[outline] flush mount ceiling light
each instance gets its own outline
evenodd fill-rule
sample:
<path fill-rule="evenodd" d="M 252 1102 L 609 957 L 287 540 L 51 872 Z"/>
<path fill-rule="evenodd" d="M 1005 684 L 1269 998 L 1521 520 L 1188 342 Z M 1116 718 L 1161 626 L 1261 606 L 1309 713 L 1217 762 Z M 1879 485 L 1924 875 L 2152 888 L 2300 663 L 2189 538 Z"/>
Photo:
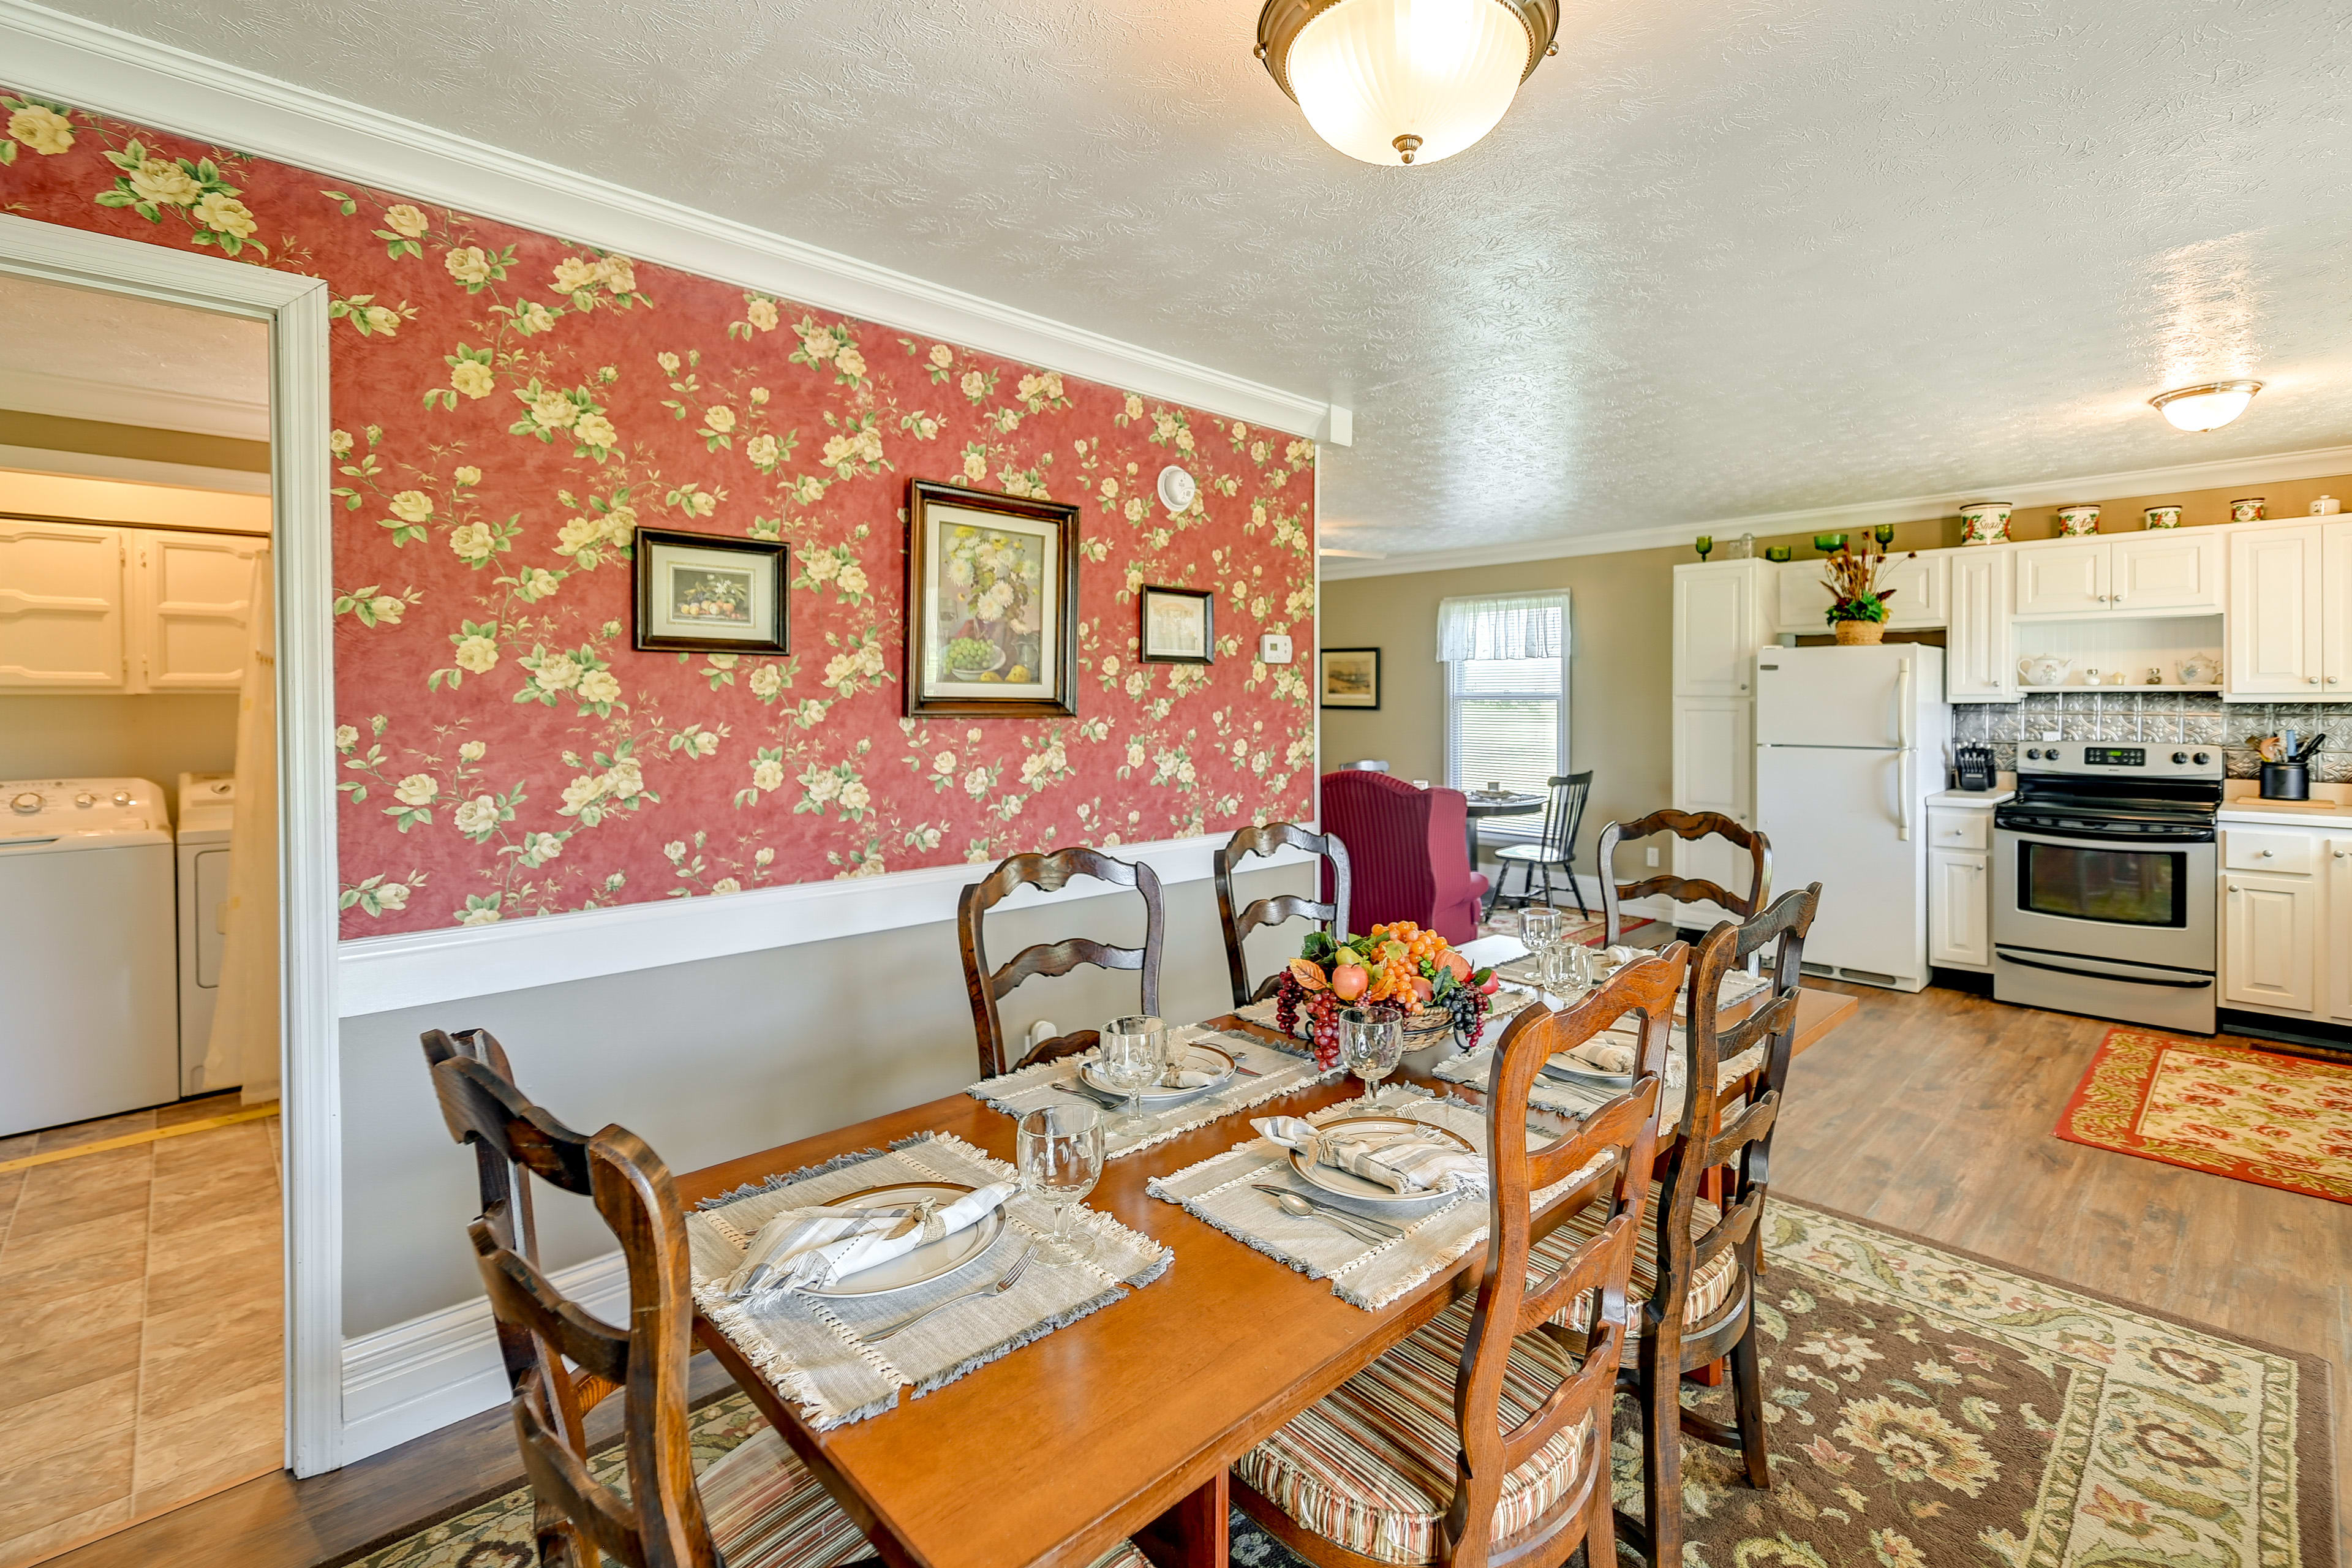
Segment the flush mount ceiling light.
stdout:
<path fill-rule="evenodd" d="M 2218 382 L 2168 390 L 2149 401 L 2173 426 L 2184 431 L 2198 432 L 2211 430 L 2230 424 L 2243 412 L 2263 384 L 2257 381 L 2242 379 Z"/>
<path fill-rule="evenodd" d="M 1485 136 L 1509 109 L 1517 87 L 1547 55 L 1557 51 L 1558 0 L 1267 0 L 1259 20 L 1256 55 L 1324 140 L 1349 156 L 1382 166 L 1433 163 L 1465 149 Z"/>

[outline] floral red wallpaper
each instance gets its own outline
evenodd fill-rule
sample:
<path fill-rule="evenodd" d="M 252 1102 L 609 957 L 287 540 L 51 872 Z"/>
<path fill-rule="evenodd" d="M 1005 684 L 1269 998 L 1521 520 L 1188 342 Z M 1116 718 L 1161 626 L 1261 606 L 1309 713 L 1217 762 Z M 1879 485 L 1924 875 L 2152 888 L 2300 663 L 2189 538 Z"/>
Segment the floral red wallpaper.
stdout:
<path fill-rule="evenodd" d="M 1306 666 L 1256 663 L 1261 631 L 1313 647 L 1313 443 L 514 227 L 10 93 L 0 93 L 0 211 L 323 278 L 331 290 L 340 842 L 344 935 L 353 937 L 970 861 L 1078 842 L 1111 847 L 1312 813 L 1313 727 Z M 905 487 L 919 477 L 1081 504 L 1079 713 L 1061 721 L 903 719 Z M 793 654 L 782 658 L 632 651 L 630 532 L 639 523 L 790 542 Z M 1217 591 L 1213 665 L 1137 663 L 1137 588 L 1144 582 Z M 1171 461 L 1199 481 L 1196 500 L 1171 514 L 1153 487 Z"/>

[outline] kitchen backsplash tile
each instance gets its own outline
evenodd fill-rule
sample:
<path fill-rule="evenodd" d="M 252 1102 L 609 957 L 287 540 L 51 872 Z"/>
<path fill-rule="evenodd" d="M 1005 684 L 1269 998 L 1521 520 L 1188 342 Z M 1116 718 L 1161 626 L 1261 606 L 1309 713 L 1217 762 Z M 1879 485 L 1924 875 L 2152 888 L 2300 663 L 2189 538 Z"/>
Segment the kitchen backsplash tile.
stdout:
<path fill-rule="evenodd" d="M 2054 731 L 2067 741 L 2198 746 L 2221 749 L 2231 778 L 2252 778 L 2259 775 L 2259 757 L 2250 742 L 2294 725 L 2304 736 L 2323 733 L 2326 740 L 2314 761 L 2313 778 L 2326 782 L 2352 782 L 2352 703 L 2223 704 L 2216 694 L 2192 692 L 2143 691 L 2116 688 L 2031 693 L 2015 704 L 1955 704 L 1952 709 L 1954 742 L 1990 744 L 1999 770 L 2014 770 L 2020 746 Z"/>

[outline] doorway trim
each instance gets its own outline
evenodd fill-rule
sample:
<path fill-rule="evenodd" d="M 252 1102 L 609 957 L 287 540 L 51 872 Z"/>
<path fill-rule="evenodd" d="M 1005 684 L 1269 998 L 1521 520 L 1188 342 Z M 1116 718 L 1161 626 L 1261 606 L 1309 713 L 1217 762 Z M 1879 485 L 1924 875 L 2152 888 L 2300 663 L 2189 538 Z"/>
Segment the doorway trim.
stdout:
<path fill-rule="evenodd" d="M 327 285 L 321 280 L 220 258 L 0 215 L 0 272 L 263 321 L 270 327 L 270 426 L 278 693 L 280 935 L 287 1465 L 301 1477 L 334 1468 L 341 1464 L 341 1180 L 336 978 L 337 904 L 331 639 L 331 525 Z"/>

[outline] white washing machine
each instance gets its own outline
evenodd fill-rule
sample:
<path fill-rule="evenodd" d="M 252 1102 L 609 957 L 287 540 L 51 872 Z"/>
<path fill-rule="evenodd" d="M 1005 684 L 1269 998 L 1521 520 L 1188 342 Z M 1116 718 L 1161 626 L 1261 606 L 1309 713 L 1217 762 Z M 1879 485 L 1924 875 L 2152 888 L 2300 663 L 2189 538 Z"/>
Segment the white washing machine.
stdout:
<path fill-rule="evenodd" d="M 144 779 L 0 781 L 0 1136 L 172 1101 L 179 1096 L 177 1011 L 174 995 L 173 842 L 160 786 Z"/>
<path fill-rule="evenodd" d="M 203 1073 L 221 976 L 236 784 L 233 773 L 181 773 L 177 795 L 178 977 L 178 1056 L 181 1094 L 194 1095 L 233 1086 L 206 1084 Z"/>

